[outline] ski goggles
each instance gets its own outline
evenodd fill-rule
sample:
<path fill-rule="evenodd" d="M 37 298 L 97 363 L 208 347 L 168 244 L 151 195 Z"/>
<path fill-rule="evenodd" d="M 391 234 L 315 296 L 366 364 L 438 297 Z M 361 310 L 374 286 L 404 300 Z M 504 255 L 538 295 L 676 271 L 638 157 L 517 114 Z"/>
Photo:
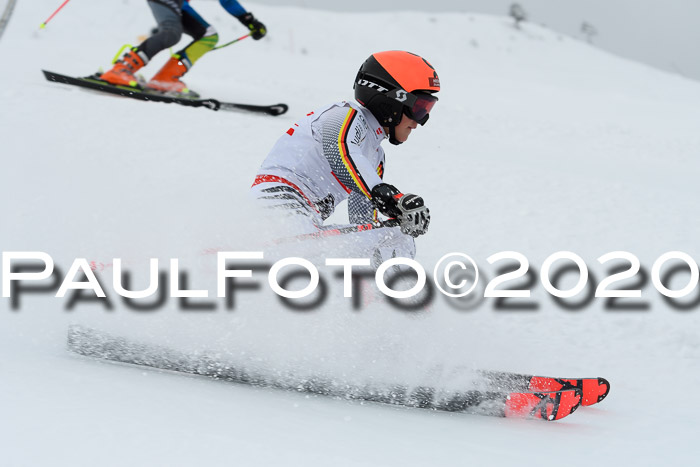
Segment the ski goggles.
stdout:
<path fill-rule="evenodd" d="M 421 125 L 423 125 L 428 121 L 430 112 L 438 100 L 437 97 L 427 93 L 410 93 L 415 99 L 411 105 L 404 105 L 404 111 L 408 117 L 412 119 Z"/>

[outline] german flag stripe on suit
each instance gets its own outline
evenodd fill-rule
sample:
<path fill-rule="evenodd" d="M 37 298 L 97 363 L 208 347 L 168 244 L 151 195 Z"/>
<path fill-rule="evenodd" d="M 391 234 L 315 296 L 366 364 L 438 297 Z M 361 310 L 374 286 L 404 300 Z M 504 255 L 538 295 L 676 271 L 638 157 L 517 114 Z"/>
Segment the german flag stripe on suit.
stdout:
<path fill-rule="evenodd" d="M 344 120 L 339 133 L 338 140 L 338 146 L 342 162 L 358 188 L 367 198 L 371 198 L 370 190 L 351 158 L 349 149 L 347 145 L 347 135 L 350 127 L 351 127 L 357 113 L 356 109 L 350 108 Z"/>

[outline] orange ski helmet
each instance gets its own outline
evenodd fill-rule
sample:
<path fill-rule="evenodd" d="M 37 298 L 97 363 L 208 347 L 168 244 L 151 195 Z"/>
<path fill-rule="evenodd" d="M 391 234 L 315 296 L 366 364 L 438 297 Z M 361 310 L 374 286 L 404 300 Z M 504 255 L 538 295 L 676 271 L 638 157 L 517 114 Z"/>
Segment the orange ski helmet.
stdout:
<path fill-rule="evenodd" d="M 435 70 L 428 61 L 417 55 L 403 51 L 386 51 L 373 54 L 360 67 L 354 85 L 355 99 L 368 109 L 384 127 L 394 128 L 400 121 L 404 113 L 422 125 L 428 121 L 429 113 L 438 98 L 431 94 L 440 90 L 439 78 Z"/>

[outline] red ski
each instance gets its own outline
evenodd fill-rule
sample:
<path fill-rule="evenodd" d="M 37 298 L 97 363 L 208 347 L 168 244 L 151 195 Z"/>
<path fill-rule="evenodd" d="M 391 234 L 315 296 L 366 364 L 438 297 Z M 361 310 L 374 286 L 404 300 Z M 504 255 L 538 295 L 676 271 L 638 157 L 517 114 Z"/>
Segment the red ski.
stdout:
<path fill-rule="evenodd" d="M 581 389 L 575 388 L 549 392 L 534 392 L 530 393 L 526 392 L 512 393 L 508 395 L 505 404 L 505 417 L 518 418 L 541 418 L 548 421 L 559 420 L 573 413 L 581 404 L 582 397 Z"/>
<path fill-rule="evenodd" d="M 582 389 L 576 388 L 559 390 L 533 391 L 526 388 L 522 390 L 472 390 L 458 391 L 422 386 L 417 387 L 399 384 L 362 384 L 339 381 L 333 378 L 320 376 L 299 377 L 274 370 L 250 369 L 244 363 L 222 358 L 218 353 L 195 352 L 191 353 L 131 340 L 74 324 L 67 330 L 68 349 L 77 354 L 102 360 L 172 372 L 203 376 L 225 381 L 259 387 L 271 388 L 348 400 L 372 402 L 414 408 L 512 418 L 542 419 L 548 421 L 559 420 L 571 414 L 580 406 L 582 399 Z"/>
<path fill-rule="evenodd" d="M 479 371 L 480 375 L 484 378 L 490 387 L 497 387 L 503 390 L 545 392 L 578 389 L 582 392 L 582 400 L 581 405 L 586 406 L 590 406 L 600 402 L 607 396 L 610 390 L 610 385 L 609 381 L 601 377 L 583 378 L 563 378 L 539 376 L 495 371 Z"/>

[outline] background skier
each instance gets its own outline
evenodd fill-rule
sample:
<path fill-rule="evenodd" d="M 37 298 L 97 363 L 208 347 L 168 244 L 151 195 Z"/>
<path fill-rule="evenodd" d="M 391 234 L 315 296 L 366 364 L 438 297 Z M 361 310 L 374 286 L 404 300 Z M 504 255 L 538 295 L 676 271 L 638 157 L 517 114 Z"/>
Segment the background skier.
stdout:
<path fill-rule="evenodd" d="M 121 59 L 114 64 L 113 68 L 101 75 L 100 79 L 114 85 L 139 86 L 135 73 L 144 66 L 159 52 L 178 43 L 183 32 L 192 37 L 193 41 L 170 58 L 145 86 L 150 89 L 165 92 L 188 93 L 189 91 L 181 78 L 203 55 L 214 48 L 218 41 L 218 35 L 215 29 L 202 18 L 190 5 L 188 0 L 147 0 L 157 23 L 157 31 L 138 46 L 127 51 Z M 258 40 L 265 36 L 267 28 L 235 0 L 219 0 L 220 5 L 250 30 L 252 38 Z"/>

